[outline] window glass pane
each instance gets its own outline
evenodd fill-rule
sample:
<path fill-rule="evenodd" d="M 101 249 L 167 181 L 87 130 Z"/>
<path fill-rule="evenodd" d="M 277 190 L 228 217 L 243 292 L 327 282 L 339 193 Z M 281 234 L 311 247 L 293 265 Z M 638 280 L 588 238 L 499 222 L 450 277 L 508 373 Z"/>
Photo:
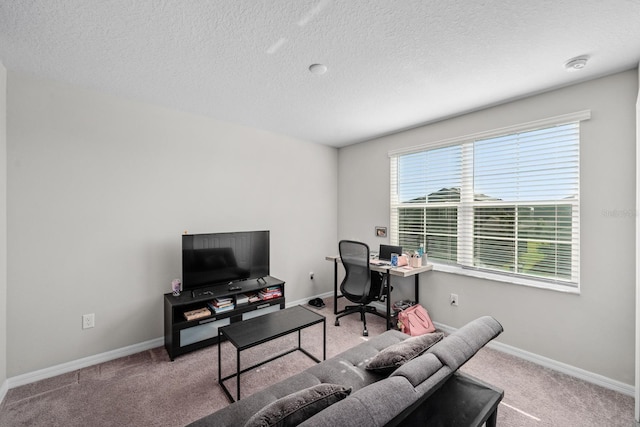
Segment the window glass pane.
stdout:
<path fill-rule="evenodd" d="M 399 245 L 403 247 L 403 251 L 409 251 L 416 250 L 426 239 L 425 235 L 424 212 L 424 208 L 421 207 L 399 208 L 399 215 L 398 227 L 399 231 Z"/>
<path fill-rule="evenodd" d="M 512 240 L 507 240 L 483 238 L 474 238 L 474 266 L 481 268 L 495 269 L 510 272 L 515 270 L 515 242 Z"/>
<path fill-rule="evenodd" d="M 426 207 L 425 212 L 426 229 L 427 239 L 425 249 L 431 258 L 446 261 L 457 261 L 457 256 L 458 220 L 457 207 Z"/>
<path fill-rule="evenodd" d="M 426 207 L 424 208 L 399 208 L 399 226 L 398 241 L 405 252 L 416 251 L 422 243 L 430 257 L 445 261 L 455 261 L 457 257 L 457 207 Z"/>
<path fill-rule="evenodd" d="M 426 230 L 429 235 L 457 235 L 457 207 L 428 207 L 430 208 L 425 208 Z"/>
<path fill-rule="evenodd" d="M 577 170 L 579 161 L 577 141 L 579 129 L 576 123 L 558 126 L 478 141 L 474 142 L 474 190 L 478 201 L 484 198 L 492 200 L 515 201 L 558 200 L 572 198 L 577 198 L 578 192 Z"/>
<path fill-rule="evenodd" d="M 401 156 L 398 160 L 398 195 L 400 203 L 417 203 L 451 201 L 451 198 L 459 200 L 459 190 L 461 186 L 461 146 L 452 146 Z M 455 189 L 450 193 L 448 189 Z"/>
<path fill-rule="evenodd" d="M 406 251 L 414 251 L 422 244 L 432 260 L 499 272 L 554 280 L 572 286 L 577 284 L 579 273 L 579 123 L 575 122 L 495 137 L 475 140 L 471 138 L 459 139 L 459 144 L 391 157 L 391 195 L 392 241 L 403 246 Z"/>
<path fill-rule="evenodd" d="M 425 241 L 424 235 L 420 234 L 400 234 L 399 244 L 403 249 L 404 252 L 416 251 L 420 244 Z"/>
<path fill-rule="evenodd" d="M 541 206 L 518 206 L 518 232 L 519 238 L 526 239 L 547 240 L 554 241 L 561 240 L 567 242 L 571 242 L 572 236 L 572 205 L 545 205 Z"/>
<path fill-rule="evenodd" d="M 424 208 L 399 208 L 399 220 L 398 224 L 399 232 L 403 234 L 410 233 L 417 233 L 422 235 L 424 232 Z"/>
<path fill-rule="evenodd" d="M 518 272 L 529 275 L 551 278 L 557 278 L 569 280 L 572 276 L 571 259 L 571 245 L 547 242 L 521 241 L 518 244 Z"/>
<path fill-rule="evenodd" d="M 428 247 L 427 252 L 430 259 L 448 262 L 455 262 L 457 259 L 457 236 L 452 236 L 428 235 Z"/>
<path fill-rule="evenodd" d="M 494 207 L 476 207 L 474 210 L 474 236 L 513 238 L 515 237 L 515 206 L 496 206 Z"/>

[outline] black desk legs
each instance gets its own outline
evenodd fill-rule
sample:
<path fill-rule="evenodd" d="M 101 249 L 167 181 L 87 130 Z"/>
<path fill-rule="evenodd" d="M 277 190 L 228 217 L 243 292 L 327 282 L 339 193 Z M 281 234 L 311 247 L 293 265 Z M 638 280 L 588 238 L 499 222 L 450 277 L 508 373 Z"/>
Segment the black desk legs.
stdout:
<path fill-rule="evenodd" d="M 388 331 L 391 327 L 391 284 L 390 273 L 388 269 L 387 270 L 385 274 L 386 274 L 387 283 L 386 300 L 386 328 Z"/>
<path fill-rule="evenodd" d="M 387 268 L 385 273 L 387 283 L 386 298 L 386 312 L 387 330 L 391 329 L 391 277 L 390 270 Z M 338 259 L 334 259 L 334 294 L 333 310 L 334 314 L 339 314 L 338 307 L 338 298 L 343 295 L 338 296 Z M 415 302 L 419 304 L 419 274 L 415 274 L 414 281 Z"/>
<path fill-rule="evenodd" d="M 338 283 L 337 285 L 338 277 L 338 263 L 337 259 L 335 260 L 334 261 L 334 314 L 338 314 L 338 308 L 337 310 L 338 304 L 337 305 L 338 296 L 337 292 L 338 290 Z"/>
<path fill-rule="evenodd" d="M 388 269 L 386 273 L 387 282 L 386 305 L 387 331 L 391 328 L 391 322 L 392 318 L 391 313 L 391 297 L 390 299 L 391 291 L 391 275 Z M 417 305 L 419 302 L 419 274 L 415 274 L 414 279 L 414 285 L 415 301 Z"/>

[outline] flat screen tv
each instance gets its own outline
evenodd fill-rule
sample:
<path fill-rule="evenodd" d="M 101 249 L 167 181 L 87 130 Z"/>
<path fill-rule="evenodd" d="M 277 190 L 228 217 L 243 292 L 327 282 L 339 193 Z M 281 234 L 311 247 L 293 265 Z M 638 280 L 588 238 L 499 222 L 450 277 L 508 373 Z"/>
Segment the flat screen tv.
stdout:
<path fill-rule="evenodd" d="M 245 232 L 210 233 L 206 234 L 186 234 L 182 236 L 182 262 L 183 290 L 191 290 L 211 285 L 228 284 L 244 280 L 261 278 L 269 275 L 270 255 L 269 231 L 250 231 Z"/>

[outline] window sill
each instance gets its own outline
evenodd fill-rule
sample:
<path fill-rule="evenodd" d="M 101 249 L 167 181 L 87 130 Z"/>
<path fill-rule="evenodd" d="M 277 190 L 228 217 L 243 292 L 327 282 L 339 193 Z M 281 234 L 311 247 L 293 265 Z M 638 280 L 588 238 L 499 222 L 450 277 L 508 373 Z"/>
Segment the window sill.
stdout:
<path fill-rule="evenodd" d="M 470 269 L 466 269 L 461 267 L 438 263 L 430 261 L 434 266 L 433 271 L 437 271 L 466 276 L 501 282 L 518 285 L 531 287 L 559 292 L 571 294 L 580 295 L 580 288 L 560 285 L 536 280 L 497 274 L 485 271 L 481 271 Z"/>

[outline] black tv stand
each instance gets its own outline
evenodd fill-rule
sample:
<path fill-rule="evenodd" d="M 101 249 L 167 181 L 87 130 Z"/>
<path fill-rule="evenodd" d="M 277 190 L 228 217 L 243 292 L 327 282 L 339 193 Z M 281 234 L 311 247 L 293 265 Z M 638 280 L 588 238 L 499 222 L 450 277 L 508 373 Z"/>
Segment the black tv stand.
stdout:
<path fill-rule="evenodd" d="M 209 289 L 202 290 L 198 289 L 196 290 L 192 290 L 191 293 L 192 298 L 197 298 L 199 297 L 208 295 L 213 296 L 214 294 L 212 290 L 207 290 Z"/>
<path fill-rule="evenodd" d="M 165 347 L 171 360 L 178 356 L 194 350 L 218 343 L 218 328 L 224 326 L 285 308 L 285 298 L 284 281 L 270 276 L 242 281 L 242 286 L 238 283 L 213 285 L 185 292 L 179 296 L 175 296 L 171 293 L 164 294 L 164 325 Z M 216 298 L 231 297 L 236 301 L 243 294 L 257 292 L 268 287 L 279 287 L 282 293 L 281 297 L 238 304 L 231 310 L 220 313 L 213 313 L 209 316 L 191 320 L 185 318 L 184 313 L 190 311 L 204 308 Z"/>
<path fill-rule="evenodd" d="M 192 290 L 191 293 L 192 298 L 197 298 L 205 296 L 213 296 L 217 293 L 215 291 L 220 288 L 221 285 L 216 286 L 218 287 L 211 286 L 199 288 Z"/>

